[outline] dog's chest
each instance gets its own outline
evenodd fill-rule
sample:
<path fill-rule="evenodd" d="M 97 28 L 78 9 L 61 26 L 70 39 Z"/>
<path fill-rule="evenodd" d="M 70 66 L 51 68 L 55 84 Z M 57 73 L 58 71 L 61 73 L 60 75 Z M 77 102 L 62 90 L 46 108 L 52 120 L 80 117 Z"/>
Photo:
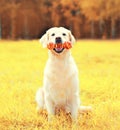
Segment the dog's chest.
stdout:
<path fill-rule="evenodd" d="M 60 104 L 65 103 L 68 98 L 70 97 L 72 89 L 72 83 L 71 83 L 74 77 L 73 76 L 76 72 L 76 68 L 72 67 L 74 66 L 74 63 L 69 61 L 60 61 L 62 62 L 53 61 L 53 63 L 49 63 L 47 66 L 45 74 L 46 79 L 47 77 L 48 85 L 49 93 L 54 100 L 55 101 Z"/>
<path fill-rule="evenodd" d="M 46 69 L 46 73 L 45 71 L 46 76 L 51 83 L 51 84 L 56 86 L 57 88 L 61 87 L 60 88 L 69 83 L 69 79 L 73 72 L 74 71 L 72 67 L 72 63 L 68 60 L 69 61 L 54 61 L 51 63 L 49 63 Z"/>

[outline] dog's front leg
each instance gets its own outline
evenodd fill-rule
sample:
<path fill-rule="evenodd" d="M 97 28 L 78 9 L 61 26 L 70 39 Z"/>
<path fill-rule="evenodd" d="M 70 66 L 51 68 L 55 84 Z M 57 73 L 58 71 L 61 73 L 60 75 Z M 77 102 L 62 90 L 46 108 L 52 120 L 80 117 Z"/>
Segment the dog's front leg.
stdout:
<path fill-rule="evenodd" d="M 78 96 L 77 95 L 73 95 L 73 98 L 71 104 L 71 115 L 73 120 L 76 120 L 78 115 L 79 101 Z"/>
<path fill-rule="evenodd" d="M 45 98 L 47 113 L 48 111 L 48 121 L 51 121 L 52 120 L 52 116 L 55 115 L 55 107 L 53 102 L 49 96 L 46 96 Z"/>

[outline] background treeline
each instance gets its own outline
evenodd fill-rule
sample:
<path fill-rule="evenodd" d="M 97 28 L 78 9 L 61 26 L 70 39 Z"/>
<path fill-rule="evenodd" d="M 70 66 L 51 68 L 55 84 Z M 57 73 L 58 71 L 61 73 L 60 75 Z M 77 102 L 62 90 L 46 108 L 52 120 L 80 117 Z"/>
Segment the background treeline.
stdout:
<path fill-rule="evenodd" d="M 72 31 L 76 38 L 105 38 L 103 39 L 112 38 L 120 38 L 120 0 L 106 0 L 108 1 L 102 0 L 0 0 L 0 38 L 7 39 L 28 39 L 39 38 L 46 30 L 47 29 L 53 26 L 63 26 L 71 30 L 73 30 Z"/>

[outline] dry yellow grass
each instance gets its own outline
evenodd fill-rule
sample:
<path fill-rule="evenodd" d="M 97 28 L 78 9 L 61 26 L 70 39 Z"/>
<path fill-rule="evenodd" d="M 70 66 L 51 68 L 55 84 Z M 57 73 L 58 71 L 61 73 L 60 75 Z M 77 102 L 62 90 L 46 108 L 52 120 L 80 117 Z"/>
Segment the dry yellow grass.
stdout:
<path fill-rule="evenodd" d="M 78 123 L 71 124 L 71 122 L 66 120 L 64 116 L 58 117 L 53 120 L 54 121 L 48 124 L 45 114 L 38 115 L 36 112 L 36 104 L 34 100 L 35 94 L 37 89 L 42 86 L 43 72 L 44 67 L 47 57 L 47 49 L 43 49 L 40 44 L 36 41 L 0 41 L 0 130 L 72 130 L 120 130 L 120 41 L 80 41 L 76 44 L 72 50 L 72 53 L 79 69 L 80 73 L 80 81 L 81 95 L 82 105 L 91 105 L 93 108 L 93 112 L 88 115 L 79 115 L 78 119 Z"/>

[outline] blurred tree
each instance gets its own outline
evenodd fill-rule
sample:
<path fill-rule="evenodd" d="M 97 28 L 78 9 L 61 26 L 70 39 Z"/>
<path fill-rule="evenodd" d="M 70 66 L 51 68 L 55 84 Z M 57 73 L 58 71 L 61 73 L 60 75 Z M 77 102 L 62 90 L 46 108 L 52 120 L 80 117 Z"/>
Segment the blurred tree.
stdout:
<path fill-rule="evenodd" d="M 18 8 L 19 8 L 20 4 L 15 2 L 17 1 L 16 0 L 12 0 L 10 3 L 11 19 L 11 37 L 12 39 L 16 39 L 16 35 L 17 27 L 16 25 L 17 21 L 16 17 Z"/>
<path fill-rule="evenodd" d="M 80 8 L 78 4 L 79 0 L 63 0 L 59 1 L 55 0 L 51 2 L 52 7 L 51 8 L 51 19 L 54 27 L 55 26 L 62 26 L 67 27 L 67 28 L 72 30 L 74 33 L 75 37 L 79 38 L 81 34 L 80 33 L 80 28 L 81 20 L 80 16 L 81 18 L 80 14 L 81 16 L 80 12 Z"/>
<path fill-rule="evenodd" d="M 106 12 L 107 18 L 110 18 L 111 20 L 111 38 L 115 38 L 116 34 L 116 30 L 115 26 L 116 24 L 116 20 L 120 18 L 120 0 L 116 0 L 112 1 L 114 0 L 109 0 L 108 4 L 106 4 Z"/>
<path fill-rule="evenodd" d="M 120 18 L 120 0 L 108 0 L 107 2 L 103 0 L 99 0 L 99 1 L 94 0 L 88 1 L 90 0 L 86 0 L 79 2 L 81 3 L 80 7 L 81 6 L 83 14 L 86 16 L 91 23 L 91 37 L 94 37 L 95 33 L 94 29 L 95 31 L 94 21 L 98 21 L 100 26 L 99 25 L 100 29 L 100 32 L 106 35 L 107 31 L 107 27 L 109 22 L 108 20 L 110 19 L 111 23 L 111 37 L 114 38 L 116 34 L 115 23 L 116 25 L 116 20 Z M 107 22 L 106 24 L 104 23 Z"/>
<path fill-rule="evenodd" d="M 1 16 L 0 19 L 0 40 L 2 37 L 2 27 Z"/>
<path fill-rule="evenodd" d="M 76 38 L 80 38 L 81 36 L 81 29 L 83 28 L 80 27 L 82 22 L 81 19 L 82 16 L 80 12 L 79 0 L 67 0 L 67 3 L 66 0 L 61 0 L 61 4 L 63 5 L 63 16 L 65 17 L 70 28 L 74 34 Z"/>
<path fill-rule="evenodd" d="M 110 28 L 111 32 L 110 34 L 111 38 L 115 38 L 116 34 L 116 27 L 115 29 L 116 25 L 116 21 L 120 18 L 120 1 L 118 0 L 113 0 L 115 1 L 111 0 L 108 0 L 106 3 L 104 0 L 100 0 L 100 9 L 99 7 L 100 13 L 100 19 L 99 19 L 101 23 L 102 25 L 103 23 L 105 30 L 104 30 L 105 32 L 103 33 L 107 33 L 107 27 L 110 20 L 111 27 Z M 106 24 L 104 23 L 107 22 Z"/>
<path fill-rule="evenodd" d="M 5 38 L 5 35 L 7 38 L 9 34 L 8 33 L 9 28 L 7 28 L 9 24 L 7 24 L 11 22 L 7 19 L 9 19 L 8 13 L 8 11 L 10 15 L 10 8 L 9 1 L 7 0 L 1 0 L 0 3 L 0 36 L 1 38 Z"/>
<path fill-rule="evenodd" d="M 90 0 L 92 1 L 86 0 L 82 1 L 80 1 L 80 6 L 82 10 L 82 13 L 87 17 L 90 22 L 91 26 L 91 38 L 94 38 L 95 36 L 95 21 L 98 21 L 99 20 L 100 12 L 100 6 L 101 0 L 95 1 L 97 0 Z"/>
<path fill-rule="evenodd" d="M 97 0 L 99 1 L 94 0 L 88 1 L 90 0 L 59 0 L 61 1 L 53 0 L 4 0 L 0 0 L 0 38 L 10 38 L 14 39 L 19 38 L 23 38 L 27 39 L 32 38 L 37 38 L 41 36 L 49 28 L 53 26 L 63 26 L 71 30 L 73 30 L 72 31 L 76 38 L 102 38 L 100 37 L 113 38 L 120 37 L 120 0 L 108 0 L 107 2 L 103 0 Z"/>
<path fill-rule="evenodd" d="M 5 8 L 4 9 L 5 5 L 5 1 L 3 0 L 1 0 L 0 3 L 0 40 L 2 37 L 2 14 Z"/>

